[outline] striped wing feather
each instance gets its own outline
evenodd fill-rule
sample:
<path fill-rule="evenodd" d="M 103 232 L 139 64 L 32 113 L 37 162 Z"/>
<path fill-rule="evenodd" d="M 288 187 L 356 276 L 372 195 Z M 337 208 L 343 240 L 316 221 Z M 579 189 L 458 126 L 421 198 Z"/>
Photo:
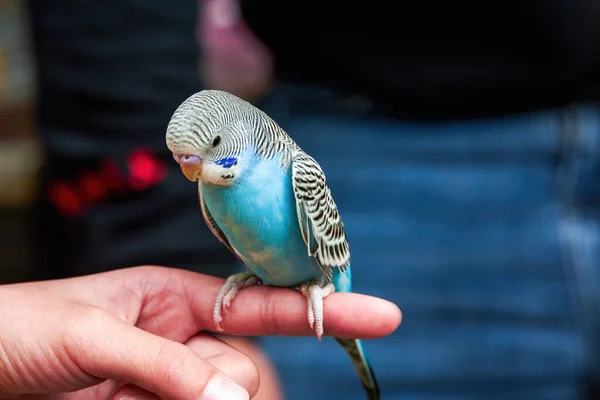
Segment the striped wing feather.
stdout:
<path fill-rule="evenodd" d="M 307 245 L 308 254 L 314 257 L 329 281 L 331 281 L 334 269 L 339 268 L 343 273 L 350 264 L 350 253 L 344 227 L 327 183 L 325 175 L 317 161 L 302 151 L 298 151 L 292 161 L 292 178 L 299 224 L 303 238 Z"/>

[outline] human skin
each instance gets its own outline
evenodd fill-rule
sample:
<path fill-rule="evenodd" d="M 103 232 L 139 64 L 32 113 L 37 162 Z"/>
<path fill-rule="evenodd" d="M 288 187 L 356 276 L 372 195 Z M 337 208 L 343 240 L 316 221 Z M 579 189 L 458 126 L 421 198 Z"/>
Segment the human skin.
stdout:
<path fill-rule="evenodd" d="M 213 314 L 214 299 L 223 283 L 223 279 L 186 271 L 162 267 L 144 266 L 75 278 L 0 286 L 0 398 L 47 399 L 120 399 L 124 397 L 142 399 L 247 399 L 255 394 L 259 385 L 258 369 L 251 358 L 210 333 L 214 329 Z M 259 336 L 266 335 L 313 336 L 306 318 L 306 299 L 293 289 L 258 286 L 242 290 L 225 316 L 222 327 L 225 335 Z M 329 336 L 362 338 L 378 338 L 392 333 L 401 322 L 401 313 L 395 304 L 377 298 L 358 294 L 336 293 L 325 300 L 325 334 Z"/>

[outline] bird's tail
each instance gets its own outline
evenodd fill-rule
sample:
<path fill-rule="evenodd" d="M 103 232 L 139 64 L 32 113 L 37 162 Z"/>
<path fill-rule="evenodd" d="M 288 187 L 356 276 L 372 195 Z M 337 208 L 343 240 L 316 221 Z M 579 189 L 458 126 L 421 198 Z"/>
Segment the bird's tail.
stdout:
<path fill-rule="evenodd" d="M 360 378 L 362 384 L 367 394 L 367 400 L 380 400 L 380 391 L 372 368 L 369 362 L 362 343 L 359 339 L 350 339 L 334 338 L 344 349 L 349 356 Z"/>

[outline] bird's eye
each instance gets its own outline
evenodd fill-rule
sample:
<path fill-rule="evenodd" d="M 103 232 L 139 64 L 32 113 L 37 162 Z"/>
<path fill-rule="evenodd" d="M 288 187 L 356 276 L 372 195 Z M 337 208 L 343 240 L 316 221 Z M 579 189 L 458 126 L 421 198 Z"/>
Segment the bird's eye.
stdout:
<path fill-rule="evenodd" d="M 213 139 L 212 146 L 214 147 L 218 146 L 221 142 L 221 136 L 217 136 Z"/>

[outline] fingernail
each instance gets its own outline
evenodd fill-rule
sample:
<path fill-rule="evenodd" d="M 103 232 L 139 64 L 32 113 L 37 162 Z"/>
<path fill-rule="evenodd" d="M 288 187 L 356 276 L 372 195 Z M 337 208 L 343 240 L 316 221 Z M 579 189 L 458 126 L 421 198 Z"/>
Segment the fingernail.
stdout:
<path fill-rule="evenodd" d="M 228 377 L 222 374 L 217 374 L 208 383 L 200 400 L 249 400 L 249 396 L 248 392 Z"/>

